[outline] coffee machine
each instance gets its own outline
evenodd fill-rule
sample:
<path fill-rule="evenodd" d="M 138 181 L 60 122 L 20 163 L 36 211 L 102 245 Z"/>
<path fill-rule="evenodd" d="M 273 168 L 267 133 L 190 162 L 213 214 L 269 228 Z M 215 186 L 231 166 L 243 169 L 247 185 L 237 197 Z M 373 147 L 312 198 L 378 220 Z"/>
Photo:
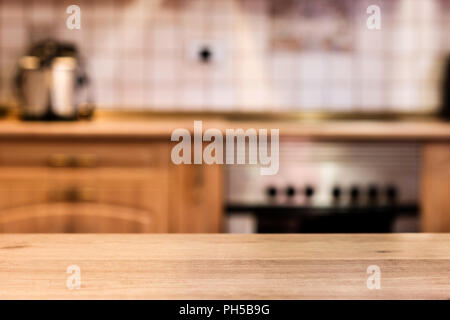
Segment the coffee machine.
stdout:
<path fill-rule="evenodd" d="M 59 42 L 52 40 L 46 40 L 33 45 L 25 56 L 21 57 L 18 64 L 16 79 L 16 85 L 18 97 L 20 102 L 21 116 L 23 120 L 74 120 L 78 118 L 80 105 L 84 104 L 88 102 L 88 78 L 82 67 L 82 63 L 77 49 L 73 44 Z"/>

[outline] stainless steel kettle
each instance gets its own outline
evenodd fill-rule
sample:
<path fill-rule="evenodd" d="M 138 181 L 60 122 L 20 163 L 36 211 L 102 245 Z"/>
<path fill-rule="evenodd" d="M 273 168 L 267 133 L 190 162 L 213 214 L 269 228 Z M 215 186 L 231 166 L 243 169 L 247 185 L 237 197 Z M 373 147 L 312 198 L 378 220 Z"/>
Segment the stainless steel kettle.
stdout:
<path fill-rule="evenodd" d="M 30 50 L 30 54 L 21 58 L 18 65 L 18 71 L 16 79 L 17 90 L 20 101 L 22 119 L 33 120 L 72 120 L 77 119 L 80 105 L 88 102 L 87 82 L 87 76 L 81 67 L 77 52 L 74 46 L 61 44 L 53 41 L 46 41 L 35 46 Z"/>

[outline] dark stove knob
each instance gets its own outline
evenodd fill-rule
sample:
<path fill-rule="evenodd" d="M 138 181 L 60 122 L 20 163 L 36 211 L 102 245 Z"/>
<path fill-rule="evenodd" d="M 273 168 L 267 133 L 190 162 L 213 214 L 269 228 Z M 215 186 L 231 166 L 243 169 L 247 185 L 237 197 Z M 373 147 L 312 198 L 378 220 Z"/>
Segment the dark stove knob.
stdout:
<path fill-rule="evenodd" d="M 355 186 L 353 186 L 352 188 L 351 186 L 350 193 L 351 199 L 354 201 L 358 199 L 360 194 L 360 192 L 359 187 Z"/>
<path fill-rule="evenodd" d="M 334 199 L 339 199 L 341 196 L 341 188 L 336 186 L 336 188 L 335 186 L 332 190 L 332 194 Z"/>
<path fill-rule="evenodd" d="M 292 197 L 295 196 L 296 191 L 294 187 L 290 186 L 289 185 L 286 189 L 286 194 L 288 197 Z"/>
<path fill-rule="evenodd" d="M 377 186 L 373 185 L 371 185 L 370 187 L 369 185 L 368 196 L 369 194 L 369 199 L 372 201 L 376 200 L 378 197 L 379 192 Z"/>
<path fill-rule="evenodd" d="M 276 187 L 272 186 L 269 186 L 266 191 L 267 195 L 270 197 L 275 197 L 277 195 L 277 191 Z"/>
<path fill-rule="evenodd" d="M 391 185 L 386 188 L 386 194 L 388 201 L 393 202 L 395 202 L 398 196 L 398 192 L 397 188 L 393 185 Z"/>
<path fill-rule="evenodd" d="M 306 196 L 308 197 L 312 197 L 314 195 L 315 191 L 313 187 L 311 186 L 306 186 L 304 191 Z"/>

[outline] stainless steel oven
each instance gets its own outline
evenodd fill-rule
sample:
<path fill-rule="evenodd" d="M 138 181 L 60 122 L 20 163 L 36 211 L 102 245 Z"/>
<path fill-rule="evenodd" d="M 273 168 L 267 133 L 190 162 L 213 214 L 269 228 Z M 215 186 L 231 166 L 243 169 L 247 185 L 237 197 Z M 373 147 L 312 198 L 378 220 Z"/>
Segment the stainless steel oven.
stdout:
<path fill-rule="evenodd" d="M 379 232 L 418 231 L 417 216 L 419 208 L 418 195 L 419 181 L 419 147 L 417 143 L 394 142 L 385 143 L 369 141 L 353 142 L 315 142 L 284 139 L 280 143 L 279 174 L 272 176 L 261 176 L 258 165 L 227 166 L 226 204 L 227 208 L 227 231 L 232 233 L 249 232 L 271 233 L 320 232 Z"/>

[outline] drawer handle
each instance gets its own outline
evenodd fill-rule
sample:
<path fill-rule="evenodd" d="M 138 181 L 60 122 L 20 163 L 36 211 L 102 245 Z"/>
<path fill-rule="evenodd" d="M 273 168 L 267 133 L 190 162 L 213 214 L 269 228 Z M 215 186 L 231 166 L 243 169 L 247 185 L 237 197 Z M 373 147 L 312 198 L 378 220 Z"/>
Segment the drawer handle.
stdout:
<path fill-rule="evenodd" d="M 69 155 L 65 154 L 53 154 L 48 157 L 47 162 L 48 166 L 53 167 L 70 167 L 72 162 L 72 158 Z"/>
<path fill-rule="evenodd" d="M 61 202 L 94 202 L 96 199 L 96 191 L 94 188 L 86 187 L 71 187 L 61 190 L 62 189 L 56 190 L 52 190 L 49 195 L 49 197 L 52 201 Z"/>
<path fill-rule="evenodd" d="M 61 154 L 54 154 L 49 156 L 47 162 L 48 166 L 60 168 L 65 167 L 75 167 L 90 168 L 98 166 L 98 159 L 96 155 L 90 154 L 75 155 Z"/>
<path fill-rule="evenodd" d="M 76 167 L 82 167 L 89 168 L 96 167 L 98 164 L 98 159 L 96 155 L 92 154 L 84 154 L 80 155 L 74 156 L 73 160 L 75 168 Z"/>
<path fill-rule="evenodd" d="M 91 202 L 95 201 L 96 197 L 96 193 L 94 188 L 86 187 L 81 187 L 77 188 L 73 188 L 70 192 L 71 199 L 70 200 L 74 202 Z"/>

